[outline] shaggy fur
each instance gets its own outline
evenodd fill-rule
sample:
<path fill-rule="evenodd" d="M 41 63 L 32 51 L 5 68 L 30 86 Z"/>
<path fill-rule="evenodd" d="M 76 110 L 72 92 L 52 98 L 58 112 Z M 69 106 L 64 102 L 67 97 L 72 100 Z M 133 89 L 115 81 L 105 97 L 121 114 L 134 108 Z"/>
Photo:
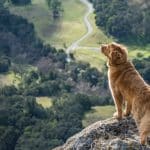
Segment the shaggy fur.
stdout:
<path fill-rule="evenodd" d="M 101 50 L 104 55 L 107 56 L 108 60 L 108 73 L 109 85 L 115 104 L 116 109 L 116 113 L 114 115 L 117 119 L 121 119 L 123 115 L 127 116 L 132 112 L 134 118 L 138 127 L 140 135 L 140 140 L 141 144 L 145 144 L 147 140 L 148 135 L 150 132 L 150 86 L 146 83 L 144 81 L 140 75 L 136 70 L 134 66 L 127 58 L 128 53 L 126 48 L 123 46 L 116 43 L 112 43 L 108 45 L 102 45 Z M 123 112 L 123 106 L 124 102 L 126 105 L 124 113 Z"/>

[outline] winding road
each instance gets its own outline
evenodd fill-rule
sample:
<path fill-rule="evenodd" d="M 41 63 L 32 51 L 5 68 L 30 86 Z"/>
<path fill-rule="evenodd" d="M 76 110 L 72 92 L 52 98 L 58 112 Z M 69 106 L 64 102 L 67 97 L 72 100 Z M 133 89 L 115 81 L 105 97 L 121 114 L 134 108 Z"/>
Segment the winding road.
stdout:
<path fill-rule="evenodd" d="M 80 48 L 84 49 L 99 50 L 99 48 L 91 47 L 85 47 L 79 46 L 80 42 L 87 38 L 93 31 L 93 27 L 88 18 L 91 13 L 93 13 L 94 9 L 92 4 L 87 0 L 80 0 L 85 6 L 86 4 L 87 9 L 87 13 L 86 11 L 83 21 L 84 19 L 84 23 L 87 29 L 86 35 L 85 33 L 80 39 L 79 39 L 72 43 L 71 46 L 69 46 L 66 50 L 66 51 L 68 55 L 76 49 L 82 49 Z"/>

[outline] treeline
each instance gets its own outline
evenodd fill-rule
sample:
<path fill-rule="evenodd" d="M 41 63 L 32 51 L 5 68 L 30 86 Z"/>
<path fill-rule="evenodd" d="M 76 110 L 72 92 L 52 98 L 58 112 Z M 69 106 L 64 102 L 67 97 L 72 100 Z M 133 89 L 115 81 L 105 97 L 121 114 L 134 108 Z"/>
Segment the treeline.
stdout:
<path fill-rule="evenodd" d="M 62 4 L 61 0 L 46 0 L 50 10 L 52 11 L 53 18 L 55 19 L 59 19 L 62 15 L 63 10 L 62 5 Z"/>
<path fill-rule="evenodd" d="M 11 4 L 20 5 L 24 5 L 31 4 L 31 0 L 9 0 L 13 3 Z"/>
<path fill-rule="evenodd" d="M 63 8 L 62 9 L 62 4 L 61 0 L 44 0 L 46 1 L 49 8 L 52 13 L 53 20 L 54 19 L 58 19 L 62 16 Z M 8 2 L 10 2 L 15 5 L 20 6 L 24 5 L 31 4 L 31 0 L 8 0 Z"/>
<path fill-rule="evenodd" d="M 140 1 L 140 3 L 134 0 L 133 1 L 121 0 L 90 0 L 93 2 L 95 10 L 96 16 L 96 22 L 97 26 L 101 27 L 106 33 L 115 37 L 122 41 L 134 42 L 145 43 L 149 43 L 150 41 L 150 26 L 149 28 L 150 20 L 150 5 L 149 1 Z"/>

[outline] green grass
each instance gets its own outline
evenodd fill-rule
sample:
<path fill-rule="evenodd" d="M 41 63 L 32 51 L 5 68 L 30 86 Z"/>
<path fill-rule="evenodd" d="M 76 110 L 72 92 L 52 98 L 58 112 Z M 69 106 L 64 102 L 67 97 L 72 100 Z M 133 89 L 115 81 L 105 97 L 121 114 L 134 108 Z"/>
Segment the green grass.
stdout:
<path fill-rule="evenodd" d="M 52 105 L 52 99 L 49 97 L 36 97 L 36 102 L 41 105 L 42 105 L 42 107 L 46 108 L 50 108 Z"/>
<path fill-rule="evenodd" d="M 129 55 L 131 59 L 134 58 L 138 57 L 139 52 L 142 56 L 143 55 L 141 58 L 146 57 L 150 57 L 150 45 L 146 45 L 148 46 L 129 46 Z"/>
<path fill-rule="evenodd" d="M 23 16 L 23 17 L 28 19 L 28 21 L 34 24 L 37 35 L 46 43 L 49 43 L 54 46 L 58 48 L 64 48 L 64 46 L 68 46 L 74 41 L 82 36 L 86 31 L 83 21 L 83 15 L 86 11 L 86 7 L 78 0 L 64 0 L 62 1 L 63 9 L 64 9 L 62 17 L 60 20 L 54 21 L 52 18 L 51 11 L 49 10 L 45 0 L 32 0 L 32 4 L 27 6 L 19 7 L 14 6 L 9 4 L 9 8 L 12 13 Z"/>
<path fill-rule="evenodd" d="M 86 127 L 93 123 L 97 121 L 106 119 L 112 117 L 114 112 L 115 112 L 115 107 L 113 106 L 109 106 L 109 105 L 107 106 L 98 106 L 92 107 L 92 110 L 91 110 L 85 114 L 85 115 L 82 121 L 84 127 Z"/>
<path fill-rule="evenodd" d="M 94 51 L 90 50 L 81 49 L 77 50 L 74 52 L 74 57 L 75 55 L 76 60 L 90 63 L 91 67 L 95 67 L 99 70 L 101 70 L 101 69 L 105 62 L 105 58 L 101 52 L 93 50 Z"/>
<path fill-rule="evenodd" d="M 13 72 L 7 72 L 9 73 L 1 74 L 0 75 L 0 85 L 2 86 L 9 85 L 13 85 L 17 86 L 21 81 L 21 77 L 17 74 L 16 74 Z"/>
<path fill-rule="evenodd" d="M 60 20 L 58 29 L 55 33 L 54 35 L 49 38 L 49 42 L 50 40 L 53 46 L 54 45 L 58 47 L 64 47 L 64 45 L 68 47 L 69 46 L 75 41 L 81 37 L 81 36 L 85 34 L 86 30 L 84 26 L 84 24 L 82 18 L 85 11 L 85 9 L 84 5 L 79 2 L 79 0 L 64 0 L 63 3 L 63 5 L 64 11 L 62 20 Z"/>

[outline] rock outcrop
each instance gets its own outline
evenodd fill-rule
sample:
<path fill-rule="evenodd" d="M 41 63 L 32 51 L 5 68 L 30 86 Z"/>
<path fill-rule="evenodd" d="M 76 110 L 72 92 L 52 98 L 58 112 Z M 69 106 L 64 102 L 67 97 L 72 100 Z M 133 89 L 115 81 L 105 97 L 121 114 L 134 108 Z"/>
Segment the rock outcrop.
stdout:
<path fill-rule="evenodd" d="M 140 145 L 139 141 L 139 137 L 137 128 L 134 121 L 131 117 L 127 117 L 129 118 L 125 118 L 120 121 L 116 121 L 118 120 L 112 118 L 104 121 L 100 121 L 93 124 L 83 130 L 67 140 L 67 142 L 62 146 L 56 148 L 53 150 L 150 150 L 150 148 L 149 141 L 147 145 L 148 146 L 144 146 Z"/>

